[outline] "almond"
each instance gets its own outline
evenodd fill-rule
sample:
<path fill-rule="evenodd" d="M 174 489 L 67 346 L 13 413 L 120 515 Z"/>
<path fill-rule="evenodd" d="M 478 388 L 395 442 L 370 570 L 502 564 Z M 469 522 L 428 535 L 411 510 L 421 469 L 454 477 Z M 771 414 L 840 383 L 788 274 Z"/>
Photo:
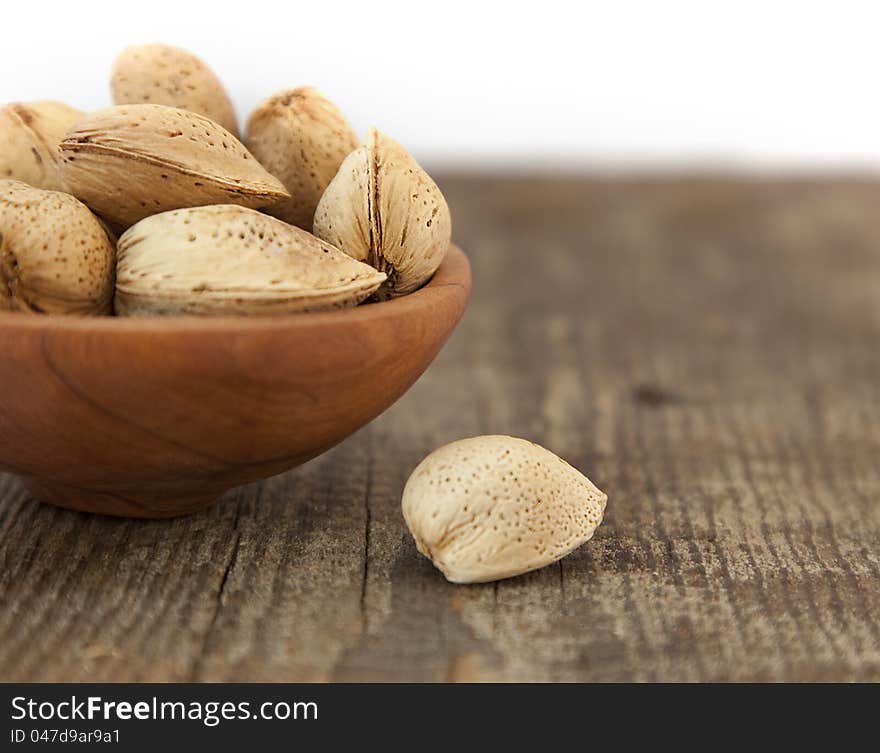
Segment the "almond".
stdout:
<path fill-rule="evenodd" d="M 39 101 L 28 103 L 11 103 L 0 109 L 0 178 L 23 181 L 36 188 L 62 191 L 64 187 L 58 168 L 58 145 L 70 127 L 84 116 L 82 112 L 61 102 L 53 101 Z"/>
<path fill-rule="evenodd" d="M 86 206 L 68 194 L 38 189 L 19 181 L 0 179 L 0 308 L 27 312 L 57 314 L 110 314 L 113 294 L 115 250 L 100 222 Z"/>
<path fill-rule="evenodd" d="M 61 171 L 68 190 L 116 227 L 127 227 L 150 215 L 173 209 L 222 203 L 232 203 L 253 208 L 266 206 L 290 197 L 283 185 L 265 170 L 232 134 L 206 117 L 180 109 L 159 105 L 141 104 L 117 106 L 92 113 L 76 124 L 61 142 Z"/>
<path fill-rule="evenodd" d="M 359 260 L 365 261 L 388 275 L 388 280 L 378 292 L 378 298 L 387 298 L 412 292 L 428 281 L 442 262 L 450 242 L 451 218 L 445 199 L 436 184 L 401 145 L 372 128 L 365 143 L 346 158 L 318 204 L 314 221 L 314 233 Z"/>
<path fill-rule="evenodd" d="M 150 103 L 175 107 L 203 115 L 213 120 L 238 138 L 237 120 L 231 100 L 217 76 L 198 56 L 184 49 L 162 44 L 147 44 L 127 47 L 116 59 L 111 76 L 111 90 L 114 104 L 119 105 Z"/>
<path fill-rule="evenodd" d="M 420 552 L 432 560 L 449 581 L 460 583 L 484 582 L 518 575 L 547 565 L 568 554 L 591 538 L 603 518 L 607 497 L 581 473 L 543 447 L 519 438 L 498 435 L 476 437 L 453 442 L 431 453 L 416 467 L 405 486 L 402 503 L 404 517 Z"/>
<path fill-rule="evenodd" d="M 279 203 L 269 210 L 272 215 L 311 231 L 316 207 L 324 191 L 336 174 L 345 157 L 358 146 L 359 141 L 356 133 L 337 107 L 314 87 L 300 87 L 274 95 L 258 107 L 249 118 L 245 143 L 247 147 L 268 171 L 280 179 L 291 194 L 291 199 Z"/>
<path fill-rule="evenodd" d="M 147 218 L 130 228 L 119 240 L 118 255 L 116 313 L 131 316 L 182 314 L 220 315 L 225 314 L 271 314 L 328 309 L 353 306 L 371 295 L 385 279 L 385 275 L 351 258 L 307 232 L 257 211 L 232 205 L 218 205 L 172 211 Z"/>

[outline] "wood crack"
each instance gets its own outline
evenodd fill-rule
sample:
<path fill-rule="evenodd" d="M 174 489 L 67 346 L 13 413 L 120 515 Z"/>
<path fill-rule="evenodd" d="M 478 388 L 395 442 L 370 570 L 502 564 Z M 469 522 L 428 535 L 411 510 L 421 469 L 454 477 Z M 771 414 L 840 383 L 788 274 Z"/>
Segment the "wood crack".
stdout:
<path fill-rule="evenodd" d="M 236 510 L 232 530 L 232 542 L 229 555 L 225 563 L 219 583 L 213 598 L 213 610 L 196 655 L 194 659 L 188 682 L 200 682 L 204 669 L 205 661 L 224 605 L 230 576 L 235 568 L 238 561 L 242 538 L 239 526 L 244 502 L 244 494 L 240 493 L 236 501 Z M 262 485 L 256 486 L 255 505 L 259 502 Z"/>
<path fill-rule="evenodd" d="M 368 441 L 368 455 L 364 494 L 364 503 L 365 519 L 364 526 L 363 567 L 359 605 L 360 609 L 362 628 L 362 633 L 366 636 L 369 626 L 369 620 L 367 600 L 367 594 L 369 574 L 370 542 L 370 533 L 372 518 L 370 499 L 372 488 L 373 464 L 372 443 Z"/>

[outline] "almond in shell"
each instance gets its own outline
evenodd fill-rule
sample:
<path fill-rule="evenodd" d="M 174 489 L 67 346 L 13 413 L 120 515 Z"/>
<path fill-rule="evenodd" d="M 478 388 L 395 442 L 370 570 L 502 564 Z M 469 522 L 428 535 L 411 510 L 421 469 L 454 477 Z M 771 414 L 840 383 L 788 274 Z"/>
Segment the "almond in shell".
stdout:
<path fill-rule="evenodd" d="M 19 181 L 0 179 L 0 309 L 46 314 L 111 314 L 114 286 L 115 250 L 102 225 L 86 206 L 69 194 L 38 189 Z"/>
<path fill-rule="evenodd" d="M 336 174 L 345 157 L 358 146 L 359 140 L 355 132 L 338 108 L 319 91 L 311 87 L 301 87 L 274 95 L 258 107 L 249 118 L 245 143 L 247 147 L 268 171 L 280 179 L 291 194 L 291 198 L 272 207 L 268 212 L 285 221 L 311 231 L 316 207 L 324 191 Z"/>
<path fill-rule="evenodd" d="M 431 453 L 416 467 L 405 486 L 402 503 L 403 515 L 420 552 L 432 560 L 449 581 L 460 583 L 491 581 L 521 574 L 553 563 L 590 539 L 603 518 L 608 498 L 588 478 L 550 451 L 525 439 L 496 435 L 458 440 Z"/>
<path fill-rule="evenodd" d="M 216 75 L 198 56 L 187 50 L 165 44 L 148 44 L 131 46 L 122 51 L 115 61 L 111 75 L 111 91 L 114 104 L 119 105 L 148 103 L 165 105 L 180 108 L 206 116 L 220 125 L 238 138 L 238 128 L 234 107 L 224 87 Z"/>
<path fill-rule="evenodd" d="M 12 103 L 0 108 L 0 179 L 10 179 L 22 181 L 36 188 L 61 191 L 64 187 L 58 168 L 58 146 L 70 127 L 84 116 L 82 112 L 61 102 L 53 101 L 39 101 L 27 103 Z"/>
<path fill-rule="evenodd" d="M 451 234 L 451 217 L 446 201 L 436 184 L 400 144 L 372 128 L 367 141 L 346 158 L 318 204 L 314 221 L 314 234 L 338 247 L 356 259 L 365 261 L 389 276 L 377 295 L 380 299 L 411 293 L 429 280 L 442 261 L 448 248 Z"/>
<path fill-rule="evenodd" d="M 230 204 L 177 210 L 149 217 L 132 226 L 118 241 L 116 314 L 131 316 L 187 314 L 210 315 L 239 314 L 275 314 L 352 307 L 371 295 L 385 280 L 385 275 L 355 260 L 303 230 L 256 211 Z"/>
<path fill-rule="evenodd" d="M 179 208 L 225 203 L 231 203 L 254 208 L 265 207 L 290 196 L 280 181 L 266 171 L 234 136 L 215 122 L 195 113 L 162 105 L 138 104 L 112 107 L 92 113 L 77 123 L 61 142 L 61 172 L 68 190 L 114 226 L 125 228 L 150 215 Z"/>

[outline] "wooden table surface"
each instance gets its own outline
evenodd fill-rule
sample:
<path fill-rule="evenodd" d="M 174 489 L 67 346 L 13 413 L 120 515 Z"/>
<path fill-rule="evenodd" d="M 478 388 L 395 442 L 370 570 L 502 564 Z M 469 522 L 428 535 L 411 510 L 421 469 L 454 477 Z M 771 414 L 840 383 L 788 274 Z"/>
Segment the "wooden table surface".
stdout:
<path fill-rule="evenodd" d="M 473 302 L 452 340 L 417 385 L 385 415 L 330 452 L 295 471 L 233 492 L 206 513 L 168 522 L 129 521 L 78 514 L 37 504 L 9 476 L 0 480 L 0 679 L 53 681 L 676 680 L 880 680 L 880 181 L 862 177 L 778 180 L 686 176 L 648 179 L 486 178 L 451 176 L 441 180 L 453 210 L 456 240 L 469 252 L 474 270 Z M 416 550 L 399 513 L 400 492 L 411 469 L 427 452 L 450 440 L 483 433 L 518 434 L 543 444 L 581 469 L 610 496 L 606 519 L 591 542 L 557 564 L 523 577 L 477 586 L 451 586 Z"/>

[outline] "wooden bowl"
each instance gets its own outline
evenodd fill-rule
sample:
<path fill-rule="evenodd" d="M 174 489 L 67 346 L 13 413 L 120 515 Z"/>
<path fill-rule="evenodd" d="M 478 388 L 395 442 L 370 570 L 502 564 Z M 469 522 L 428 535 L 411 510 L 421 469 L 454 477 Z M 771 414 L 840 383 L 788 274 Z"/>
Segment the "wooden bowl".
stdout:
<path fill-rule="evenodd" d="M 428 285 L 415 293 L 389 301 L 338 311 L 263 318 L 175 318 L 129 319 L 39 316 L 3 312 L 0 319 L 0 469 L 17 474 L 36 498 L 64 507 L 112 515 L 152 518 L 176 516 L 204 508 L 233 486 L 281 473 L 326 451 L 388 408 L 416 381 L 440 350 L 464 312 L 470 290 L 470 270 L 466 256 L 454 246 Z"/>

